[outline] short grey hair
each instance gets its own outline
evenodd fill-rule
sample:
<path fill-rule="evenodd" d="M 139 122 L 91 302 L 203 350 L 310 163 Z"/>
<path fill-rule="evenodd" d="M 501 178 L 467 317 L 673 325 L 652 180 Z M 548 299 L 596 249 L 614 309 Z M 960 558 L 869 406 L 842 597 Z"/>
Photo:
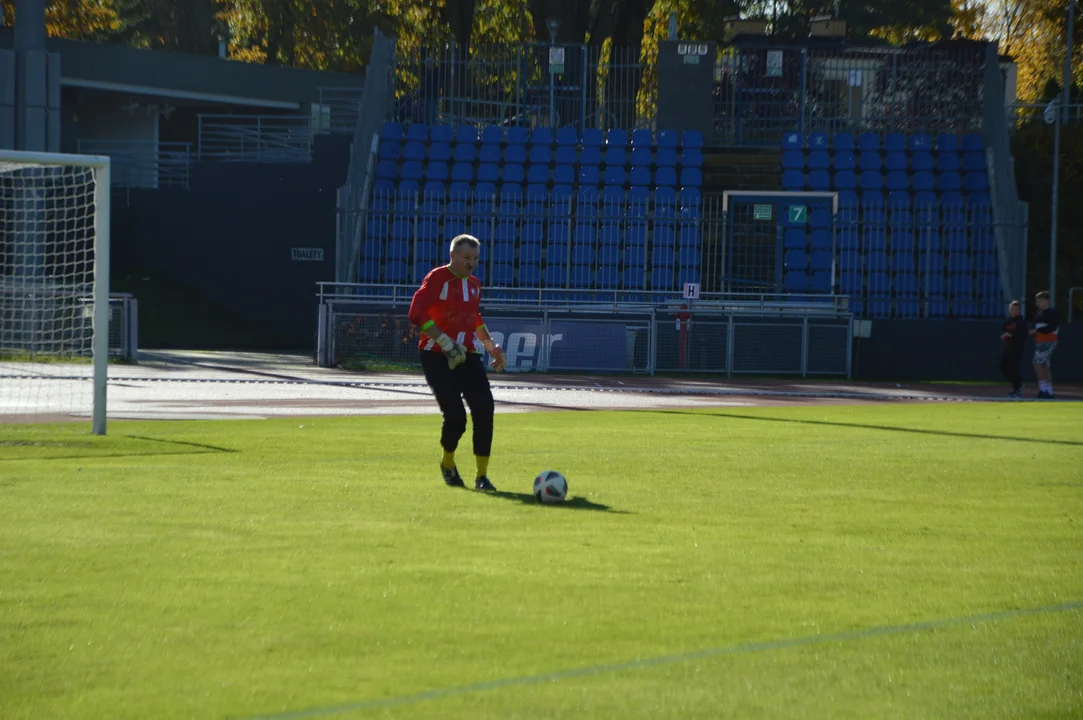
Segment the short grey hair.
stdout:
<path fill-rule="evenodd" d="M 450 251 L 454 253 L 463 245 L 473 249 L 478 249 L 480 246 L 480 241 L 474 236 L 467 234 L 461 234 L 456 236 L 451 240 L 450 247 Z"/>

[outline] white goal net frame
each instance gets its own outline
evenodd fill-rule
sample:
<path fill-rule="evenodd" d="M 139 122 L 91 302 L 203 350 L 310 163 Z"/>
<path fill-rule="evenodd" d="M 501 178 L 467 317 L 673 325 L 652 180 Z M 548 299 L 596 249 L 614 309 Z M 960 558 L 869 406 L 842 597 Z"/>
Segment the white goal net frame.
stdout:
<path fill-rule="evenodd" d="M 26 353 L 32 361 L 35 354 L 85 357 L 89 348 L 92 365 L 92 433 L 99 436 L 106 433 L 107 382 L 109 353 L 109 325 L 111 164 L 109 157 L 99 156 L 0 150 L 0 188 L 5 196 L 0 200 L 0 289 L 9 286 L 12 303 L 4 311 L 3 323 L 11 332 L 0 329 L 0 355 Z M 80 328 L 67 327 L 72 336 L 65 346 L 65 338 L 51 339 L 47 346 L 31 340 L 29 350 L 22 349 L 18 327 L 25 323 L 34 329 L 51 321 L 61 304 L 70 317 L 90 318 L 91 342 L 79 341 Z M 74 205 L 78 200 L 63 196 L 65 178 L 78 178 L 84 188 L 87 178 L 76 174 L 85 171 L 93 184 L 93 193 L 84 192 L 83 206 Z M 58 373 L 42 371 L 46 366 L 29 362 L 24 375 L 32 381 L 48 382 Z M 77 392 L 83 394 L 85 378 L 77 378 Z M 47 258 L 52 256 L 53 274 L 48 274 Z M 87 222 L 86 214 L 93 214 L 92 222 Z"/>

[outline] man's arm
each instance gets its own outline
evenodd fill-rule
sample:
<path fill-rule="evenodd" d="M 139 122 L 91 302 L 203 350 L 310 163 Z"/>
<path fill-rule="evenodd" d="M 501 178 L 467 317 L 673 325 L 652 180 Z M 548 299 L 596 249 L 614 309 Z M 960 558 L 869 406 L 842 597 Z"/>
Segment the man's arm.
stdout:
<path fill-rule="evenodd" d="M 453 369 L 466 360 L 466 348 L 456 342 L 440 328 L 436 324 L 430 313 L 431 308 L 440 295 L 437 283 L 430 283 L 427 276 L 412 299 L 408 314 L 409 320 L 420 328 L 421 332 L 433 340 L 441 349 L 448 358 L 449 367 Z"/>
<path fill-rule="evenodd" d="M 503 351 L 492 339 L 485 325 L 482 321 L 479 314 L 478 320 L 479 324 L 475 331 L 475 334 L 493 359 L 492 368 L 498 372 L 503 371 L 506 365 L 506 359 Z"/>

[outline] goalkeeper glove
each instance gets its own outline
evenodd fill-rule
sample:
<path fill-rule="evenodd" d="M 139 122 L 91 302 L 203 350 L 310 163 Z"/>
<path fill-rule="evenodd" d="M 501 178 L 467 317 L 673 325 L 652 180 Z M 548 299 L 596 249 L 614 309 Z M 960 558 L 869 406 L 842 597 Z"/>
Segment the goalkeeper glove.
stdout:
<path fill-rule="evenodd" d="M 448 360 L 449 369 L 454 369 L 466 360 L 466 349 L 463 345 L 456 343 L 448 336 L 444 333 L 437 341 Z"/>
<path fill-rule="evenodd" d="M 499 372 L 503 371 L 506 366 L 506 359 L 505 354 L 499 346 L 494 346 L 490 349 L 490 354 L 492 358 L 490 366 L 494 371 Z"/>

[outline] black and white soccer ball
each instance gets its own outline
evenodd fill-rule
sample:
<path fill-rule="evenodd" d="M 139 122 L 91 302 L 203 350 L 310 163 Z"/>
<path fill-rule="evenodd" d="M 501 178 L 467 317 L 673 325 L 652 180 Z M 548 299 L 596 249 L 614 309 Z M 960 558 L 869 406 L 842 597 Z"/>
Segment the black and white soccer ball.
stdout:
<path fill-rule="evenodd" d="M 548 504 L 562 503 L 566 498 L 568 491 L 568 483 L 566 479 L 561 473 L 554 470 L 545 470 L 538 474 L 533 483 L 533 491 L 536 499 L 540 502 Z"/>

